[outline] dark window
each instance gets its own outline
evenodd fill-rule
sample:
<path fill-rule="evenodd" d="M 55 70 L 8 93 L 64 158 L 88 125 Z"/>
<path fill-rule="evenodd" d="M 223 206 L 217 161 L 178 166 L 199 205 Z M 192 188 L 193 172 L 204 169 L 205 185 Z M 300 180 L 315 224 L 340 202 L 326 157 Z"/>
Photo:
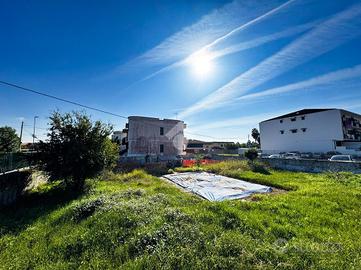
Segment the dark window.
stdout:
<path fill-rule="evenodd" d="M 302 132 L 306 132 L 307 128 L 301 128 Z"/>
<path fill-rule="evenodd" d="M 296 117 L 294 117 L 292 118 L 291 119 L 292 122 L 296 121 Z"/>
<path fill-rule="evenodd" d="M 290 131 L 293 133 L 297 133 L 297 129 L 291 129 Z"/>
<path fill-rule="evenodd" d="M 160 127 L 160 135 L 164 135 L 164 127 Z"/>
<path fill-rule="evenodd" d="M 283 123 L 283 120 L 280 120 L 280 123 Z"/>
<path fill-rule="evenodd" d="M 164 145 L 162 144 L 160 144 L 160 153 L 164 153 Z"/>
<path fill-rule="evenodd" d="M 301 120 L 305 120 L 305 116 L 303 116 L 302 115 Z"/>
<path fill-rule="evenodd" d="M 283 134 L 284 134 L 284 130 L 280 130 L 280 133 Z"/>

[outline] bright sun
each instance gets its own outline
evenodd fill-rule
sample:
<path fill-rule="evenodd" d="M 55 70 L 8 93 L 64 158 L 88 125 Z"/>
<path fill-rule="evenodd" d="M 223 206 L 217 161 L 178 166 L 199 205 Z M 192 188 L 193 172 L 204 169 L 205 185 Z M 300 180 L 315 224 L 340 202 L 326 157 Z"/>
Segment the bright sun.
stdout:
<path fill-rule="evenodd" d="M 202 51 L 203 52 L 198 52 L 190 56 L 191 57 L 187 60 L 190 65 L 194 74 L 198 77 L 201 78 L 205 78 L 211 74 L 214 68 L 214 64 L 213 64 L 211 55 L 209 53 Z"/>

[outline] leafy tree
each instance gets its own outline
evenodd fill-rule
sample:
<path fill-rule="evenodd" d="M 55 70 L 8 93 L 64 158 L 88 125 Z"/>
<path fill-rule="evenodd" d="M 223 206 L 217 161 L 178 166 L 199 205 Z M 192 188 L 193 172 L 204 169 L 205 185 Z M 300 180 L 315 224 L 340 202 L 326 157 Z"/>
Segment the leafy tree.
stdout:
<path fill-rule="evenodd" d="M 259 144 L 260 144 L 260 134 L 257 128 L 253 128 L 251 132 L 251 135 L 254 140 Z"/>
<path fill-rule="evenodd" d="M 253 161 L 258 157 L 258 153 L 257 149 L 251 148 L 252 149 L 248 149 L 245 153 L 245 155 L 244 153 L 245 157 L 251 161 Z"/>
<path fill-rule="evenodd" d="M 41 141 L 39 145 L 39 153 L 38 158 L 40 165 L 45 171 L 49 173 L 51 180 L 63 179 L 67 186 L 81 191 L 86 178 L 94 176 L 104 169 L 114 166 L 118 158 L 118 146 L 108 138 L 112 131 L 112 126 L 104 124 L 100 121 L 92 122 L 89 116 L 80 112 L 75 112 L 62 114 L 56 111 L 50 117 L 50 129 L 45 142 Z"/>
<path fill-rule="evenodd" d="M 19 150 L 20 143 L 20 139 L 16 133 L 16 130 L 8 126 L 3 126 L 5 127 L 0 127 L 0 152 L 14 152 Z"/>

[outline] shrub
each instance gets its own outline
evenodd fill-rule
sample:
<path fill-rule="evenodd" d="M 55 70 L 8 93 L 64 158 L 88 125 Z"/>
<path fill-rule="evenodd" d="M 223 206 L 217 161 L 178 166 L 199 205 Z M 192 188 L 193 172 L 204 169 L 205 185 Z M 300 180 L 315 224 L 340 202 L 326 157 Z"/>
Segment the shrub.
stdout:
<path fill-rule="evenodd" d="M 50 118 L 50 130 L 48 134 L 48 138 L 46 142 L 40 141 L 38 160 L 43 170 L 49 173 L 50 180 L 64 179 L 67 186 L 80 190 L 82 189 L 86 178 L 94 176 L 106 168 L 112 167 L 118 159 L 118 146 L 108 138 L 112 131 L 112 126 L 106 125 L 99 121 L 92 122 L 88 116 L 83 113 L 76 112 L 63 114 L 63 115 L 58 112 L 54 112 Z"/>
<path fill-rule="evenodd" d="M 258 157 L 258 153 L 257 149 L 251 148 L 253 149 L 248 149 L 245 153 L 245 157 L 250 160 L 252 161 L 256 159 Z"/>
<path fill-rule="evenodd" d="M 253 161 L 252 163 L 251 161 L 249 165 L 252 171 L 258 173 L 269 175 L 270 173 L 267 167 L 264 163 L 256 161 Z"/>

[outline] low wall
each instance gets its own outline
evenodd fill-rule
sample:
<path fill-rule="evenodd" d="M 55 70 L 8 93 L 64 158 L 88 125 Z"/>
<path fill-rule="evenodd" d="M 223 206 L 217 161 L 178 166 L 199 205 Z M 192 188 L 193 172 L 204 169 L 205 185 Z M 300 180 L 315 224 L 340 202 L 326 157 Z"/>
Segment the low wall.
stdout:
<path fill-rule="evenodd" d="M 16 171 L 12 172 L 8 172 L 10 173 L 0 175 L 0 207 L 3 206 L 9 205 L 15 202 L 20 195 L 28 184 L 30 180 L 30 175 L 32 174 L 28 171 Z"/>
<path fill-rule="evenodd" d="M 265 163 L 269 164 L 272 168 L 293 171 L 308 172 L 312 172 L 316 173 L 330 171 L 342 171 L 356 173 L 361 174 L 361 162 L 333 162 L 326 160 L 301 159 L 262 159 Z"/>

